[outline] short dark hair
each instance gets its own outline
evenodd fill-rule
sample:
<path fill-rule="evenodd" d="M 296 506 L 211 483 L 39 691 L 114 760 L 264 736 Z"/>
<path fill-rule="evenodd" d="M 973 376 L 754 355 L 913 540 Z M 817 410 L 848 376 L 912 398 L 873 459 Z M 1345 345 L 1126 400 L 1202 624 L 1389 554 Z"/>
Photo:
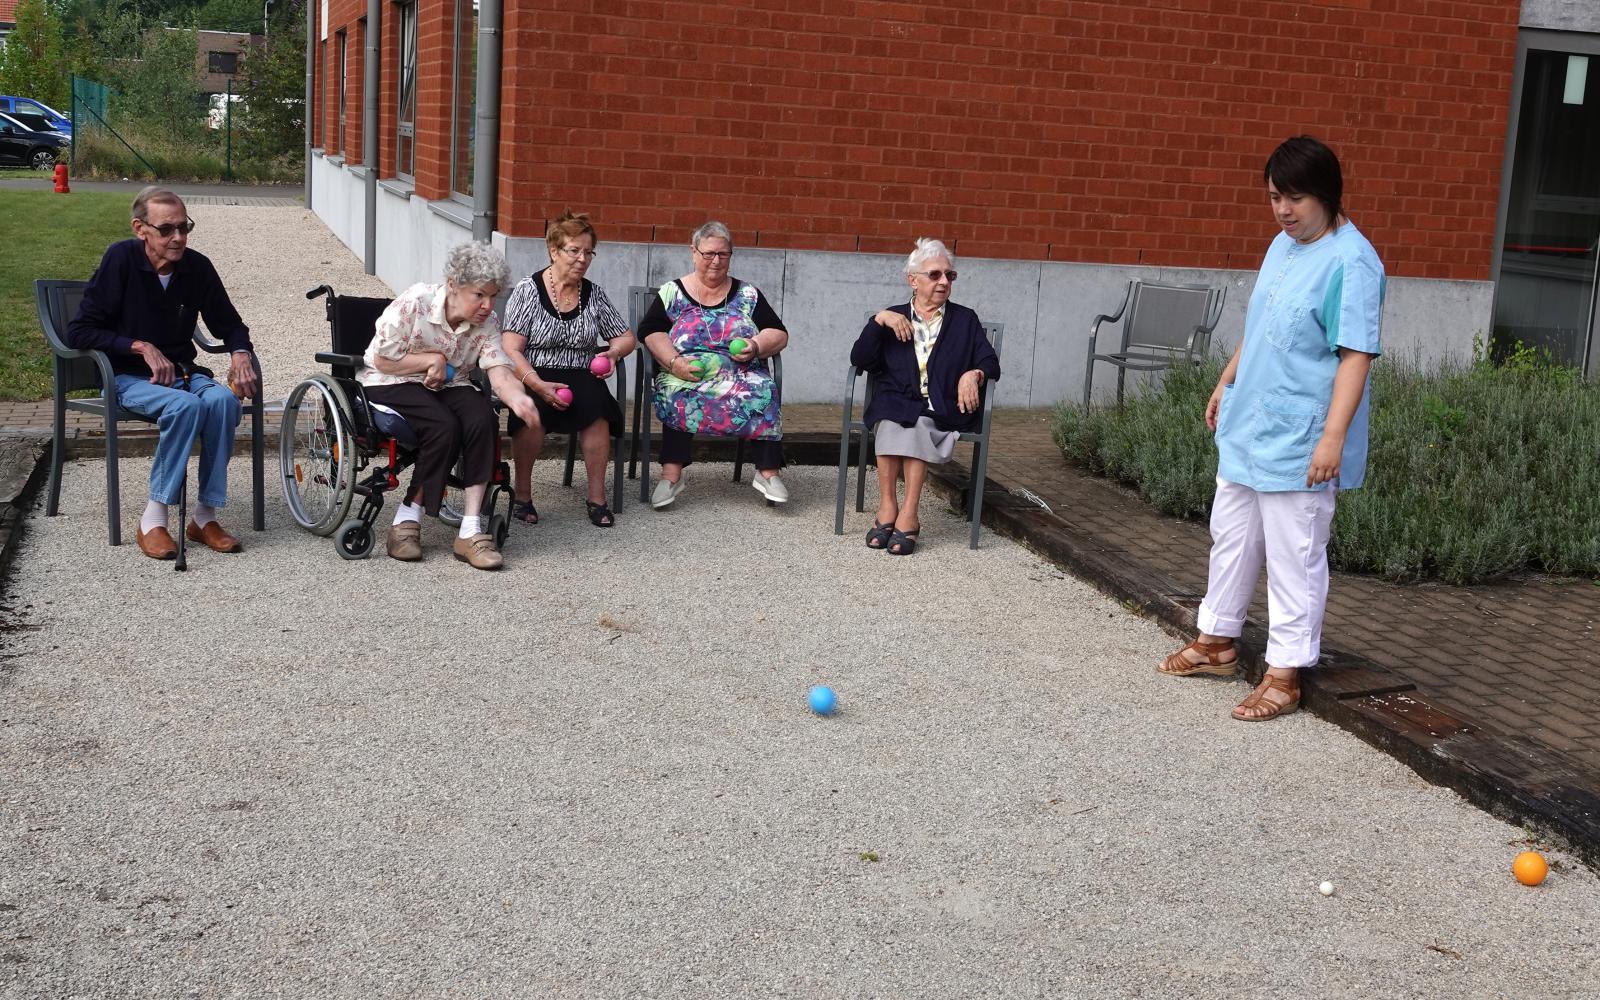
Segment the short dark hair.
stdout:
<path fill-rule="evenodd" d="M 1336 228 L 1342 212 L 1342 172 L 1338 158 L 1328 146 L 1310 135 L 1300 135 L 1288 139 L 1279 145 L 1267 160 L 1263 175 L 1264 182 L 1269 181 L 1283 194 L 1309 195 L 1317 198 L 1328 212 L 1331 228 Z"/>

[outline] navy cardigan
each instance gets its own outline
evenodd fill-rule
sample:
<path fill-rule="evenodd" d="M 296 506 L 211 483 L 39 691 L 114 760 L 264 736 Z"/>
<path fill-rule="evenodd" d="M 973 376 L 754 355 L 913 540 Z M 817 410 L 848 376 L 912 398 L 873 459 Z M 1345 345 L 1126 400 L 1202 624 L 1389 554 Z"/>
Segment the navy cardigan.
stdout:
<path fill-rule="evenodd" d="M 960 377 L 969 370 L 980 369 L 985 375 L 985 386 L 998 380 L 1001 374 L 998 357 L 973 309 L 947 301 L 940 333 L 929 358 L 929 397 L 921 396 L 919 368 L 913 342 L 899 340 L 891 329 L 869 319 L 851 351 L 851 364 L 861 371 L 877 376 L 876 389 L 863 418 L 869 428 L 885 418 L 906 427 L 913 426 L 922 415 L 929 415 L 941 430 L 971 431 L 977 429 L 981 419 L 981 407 L 968 415 L 958 409 L 958 385 Z M 910 303 L 887 308 L 910 318 Z"/>

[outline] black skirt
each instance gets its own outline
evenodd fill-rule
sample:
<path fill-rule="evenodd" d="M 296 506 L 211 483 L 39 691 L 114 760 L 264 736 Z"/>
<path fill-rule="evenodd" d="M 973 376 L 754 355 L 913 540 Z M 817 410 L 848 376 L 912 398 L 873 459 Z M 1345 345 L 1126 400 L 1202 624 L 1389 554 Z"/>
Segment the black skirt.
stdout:
<path fill-rule="evenodd" d="M 542 423 L 547 432 L 561 434 L 576 434 L 600 419 L 608 423 L 611 437 L 622 437 L 624 425 L 623 415 L 606 382 L 584 369 L 534 366 L 538 377 L 545 382 L 567 385 L 573 394 L 573 402 L 564 410 L 558 410 L 539 397 L 533 397 Z M 514 413 L 508 415 L 508 431 L 515 434 L 524 424 Z"/>

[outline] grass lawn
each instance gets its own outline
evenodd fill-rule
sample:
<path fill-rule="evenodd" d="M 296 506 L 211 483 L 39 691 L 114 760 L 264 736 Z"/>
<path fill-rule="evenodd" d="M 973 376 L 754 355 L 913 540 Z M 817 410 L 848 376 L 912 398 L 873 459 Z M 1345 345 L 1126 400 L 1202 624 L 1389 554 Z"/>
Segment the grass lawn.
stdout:
<path fill-rule="evenodd" d="M 52 383 L 50 353 L 37 319 L 33 285 L 35 278 L 88 278 L 111 242 L 131 235 L 128 219 L 128 195 L 108 192 L 80 192 L 60 196 L 48 188 L 41 190 L 0 190 L 0 218 L 4 218 L 13 243 L 0 257 L 0 401 L 48 399 Z"/>

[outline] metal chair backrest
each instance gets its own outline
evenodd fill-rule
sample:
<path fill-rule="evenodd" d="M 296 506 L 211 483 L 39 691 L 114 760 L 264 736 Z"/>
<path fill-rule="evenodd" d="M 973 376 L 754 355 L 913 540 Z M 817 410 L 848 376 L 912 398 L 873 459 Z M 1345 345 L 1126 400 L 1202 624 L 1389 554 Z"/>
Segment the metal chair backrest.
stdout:
<path fill-rule="evenodd" d="M 78 311 L 85 294 L 87 281 L 41 279 L 35 281 L 39 321 L 53 353 L 57 392 L 64 393 L 80 390 L 102 388 L 100 369 L 92 357 L 69 347 L 65 340 L 66 330 Z"/>
<path fill-rule="evenodd" d="M 1209 344 L 1210 335 L 1220 317 L 1221 289 L 1203 285 L 1186 285 L 1140 282 L 1136 286 L 1125 319 L 1124 350 L 1175 351 L 1194 357 L 1203 356 Z"/>
<path fill-rule="evenodd" d="M 629 293 L 629 321 L 630 329 L 637 335 L 639 325 L 651 306 L 654 299 L 658 292 L 657 288 L 646 286 L 630 286 Z"/>

